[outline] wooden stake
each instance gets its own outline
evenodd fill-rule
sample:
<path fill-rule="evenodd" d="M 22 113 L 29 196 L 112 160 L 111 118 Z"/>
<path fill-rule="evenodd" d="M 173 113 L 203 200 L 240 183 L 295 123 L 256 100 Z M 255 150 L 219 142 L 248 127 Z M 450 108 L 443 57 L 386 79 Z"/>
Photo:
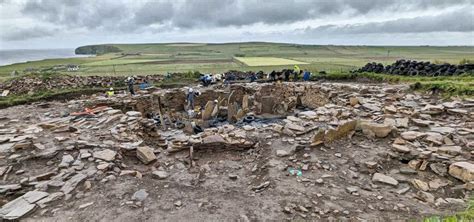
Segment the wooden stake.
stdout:
<path fill-rule="evenodd" d="M 160 119 L 163 130 L 166 130 L 166 124 L 165 124 L 162 110 L 161 105 L 161 101 L 159 95 L 158 97 L 158 110 L 160 117 Z"/>
<path fill-rule="evenodd" d="M 194 167 L 193 156 L 193 151 L 194 153 L 193 146 L 190 146 L 189 152 L 190 164 L 190 168 L 193 167 Z"/>

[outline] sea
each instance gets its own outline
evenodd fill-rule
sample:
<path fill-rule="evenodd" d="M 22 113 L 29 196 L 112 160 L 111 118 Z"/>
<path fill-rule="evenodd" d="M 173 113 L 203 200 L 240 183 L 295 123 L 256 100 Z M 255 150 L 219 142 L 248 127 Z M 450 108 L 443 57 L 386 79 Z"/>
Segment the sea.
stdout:
<path fill-rule="evenodd" d="M 86 57 L 91 55 L 76 55 L 74 52 L 75 49 L 17 49 L 13 50 L 0 50 L 0 66 L 8 65 L 16 63 L 23 63 L 29 61 L 34 61 L 46 59 L 60 58 L 81 57 Z"/>

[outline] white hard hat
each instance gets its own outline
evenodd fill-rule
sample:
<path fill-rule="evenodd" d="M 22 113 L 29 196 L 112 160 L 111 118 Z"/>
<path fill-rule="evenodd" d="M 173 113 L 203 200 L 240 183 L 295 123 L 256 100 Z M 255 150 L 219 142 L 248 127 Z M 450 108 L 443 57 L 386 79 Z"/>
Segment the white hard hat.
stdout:
<path fill-rule="evenodd" d="M 113 91 L 115 89 L 111 88 L 110 87 L 110 91 Z"/>
<path fill-rule="evenodd" d="M 193 88 L 189 88 L 189 92 L 193 92 Z"/>

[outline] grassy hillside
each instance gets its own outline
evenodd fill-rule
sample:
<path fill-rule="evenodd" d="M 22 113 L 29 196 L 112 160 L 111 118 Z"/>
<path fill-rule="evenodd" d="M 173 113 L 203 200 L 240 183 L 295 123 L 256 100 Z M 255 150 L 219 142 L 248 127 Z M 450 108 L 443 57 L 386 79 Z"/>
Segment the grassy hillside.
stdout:
<path fill-rule="evenodd" d="M 275 43 L 255 43 L 246 43 L 208 44 L 190 43 L 152 44 L 117 44 L 86 46 L 78 48 L 79 52 L 84 53 L 97 52 L 101 54 L 94 57 L 59 59 L 49 59 L 40 61 L 14 64 L 0 67 L 0 81 L 9 78 L 13 71 L 18 71 L 19 75 L 42 70 L 81 75 L 114 75 L 147 74 L 162 74 L 168 72 L 184 72 L 189 71 L 212 72 L 222 72 L 230 69 L 247 70 L 262 70 L 269 71 L 275 69 L 291 68 L 293 65 L 281 65 L 283 61 L 295 60 L 305 64 L 299 65 L 304 69 L 308 69 L 314 72 L 323 70 L 327 72 L 345 72 L 362 66 L 373 61 L 388 64 L 402 58 L 407 59 L 422 60 L 436 62 L 446 62 L 457 64 L 463 59 L 474 60 L 474 47 L 440 47 L 422 46 L 418 47 L 368 46 L 340 46 L 302 45 Z M 66 64 L 80 64 L 80 70 L 76 72 L 68 72 L 59 66 Z M 245 57 L 270 57 L 274 59 L 265 59 L 264 63 L 257 58 L 245 59 Z M 243 61 L 257 61 L 250 66 Z"/>

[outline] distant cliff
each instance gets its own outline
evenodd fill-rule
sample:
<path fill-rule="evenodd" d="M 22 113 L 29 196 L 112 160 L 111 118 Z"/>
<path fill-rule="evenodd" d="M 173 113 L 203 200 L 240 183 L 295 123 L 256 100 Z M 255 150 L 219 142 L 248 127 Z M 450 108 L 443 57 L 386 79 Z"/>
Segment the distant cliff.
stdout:
<path fill-rule="evenodd" d="M 87 46 L 82 46 L 75 49 L 75 54 L 81 55 L 91 55 L 91 54 L 95 55 L 99 55 L 107 53 L 121 52 L 122 50 L 119 48 L 115 46 L 111 45 L 89 45 Z"/>

